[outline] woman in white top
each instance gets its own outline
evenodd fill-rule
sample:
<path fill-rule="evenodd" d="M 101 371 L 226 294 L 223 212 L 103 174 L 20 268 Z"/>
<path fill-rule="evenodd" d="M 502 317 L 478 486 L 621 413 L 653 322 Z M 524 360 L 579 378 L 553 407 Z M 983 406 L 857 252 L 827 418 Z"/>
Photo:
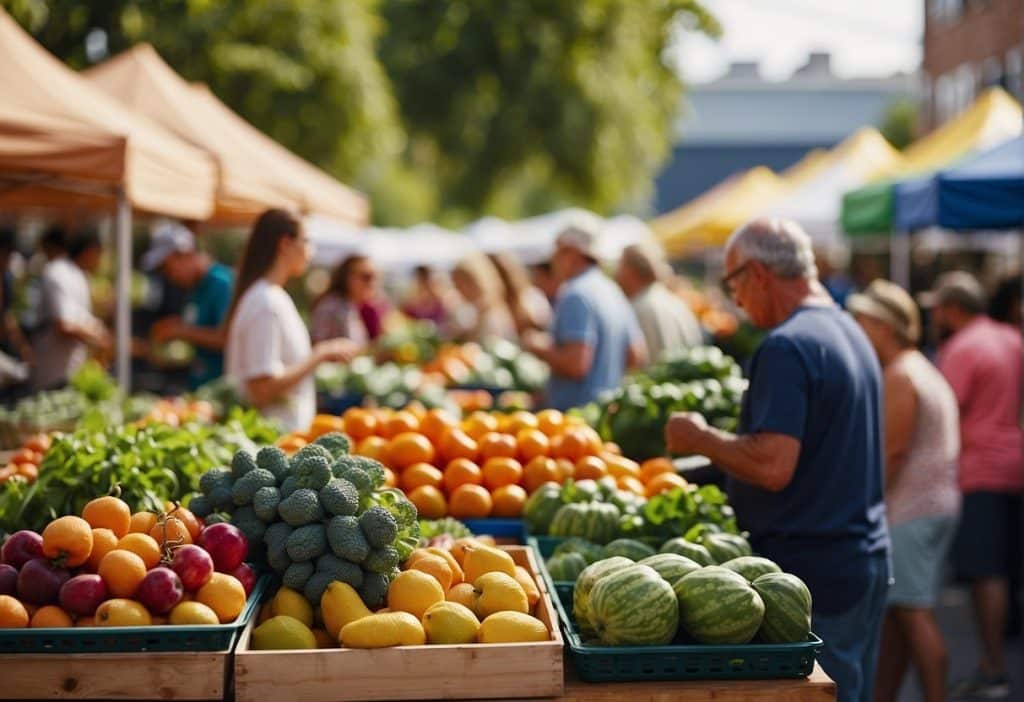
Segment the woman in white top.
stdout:
<path fill-rule="evenodd" d="M 244 397 L 264 414 L 279 421 L 286 430 L 301 430 L 308 427 L 315 415 L 316 401 L 313 373 L 322 362 L 347 362 L 356 353 L 356 345 L 346 339 L 334 339 L 311 345 L 309 333 L 292 300 L 284 288 L 288 281 L 305 273 L 310 257 L 310 245 L 298 218 L 284 210 L 272 209 L 263 213 L 255 223 L 242 258 L 228 320 L 228 335 L 226 347 L 226 375 L 237 383 Z"/>

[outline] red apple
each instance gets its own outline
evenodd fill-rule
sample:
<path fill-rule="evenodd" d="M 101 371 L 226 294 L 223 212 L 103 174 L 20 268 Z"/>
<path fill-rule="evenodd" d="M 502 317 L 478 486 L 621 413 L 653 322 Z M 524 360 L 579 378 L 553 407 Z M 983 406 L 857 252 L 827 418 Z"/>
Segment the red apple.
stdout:
<path fill-rule="evenodd" d="M 21 530 L 10 535 L 3 544 L 0 554 L 0 562 L 8 564 L 20 570 L 30 559 L 43 557 L 42 536 L 30 530 Z"/>
<path fill-rule="evenodd" d="M 0 563 L 0 595 L 6 595 L 15 596 L 17 591 L 18 570 L 12 565 Z"/>
<path fill-rule="evenodd" d="M 201 533 L 198 539 L 198 545 L 206 550 L 212 558 L 216 571 L 224 573 L 230 573 L 242 563 L 247 553 L 248 547 L 246 538 L 238 528 L 230 524 L 224 523 L 218 523 L 206 527 Z"/>
<path fill-rule="evenodd" d="M 66 569 L 53 566 L 48 560 L 41 558 L 30 560 L 21 568 L 18 579 L 18 594 L 20 599 L 26 602 L 39 605 L 46 605 L 57 602 L 60 589 L 70 577 L 70 572 Z"/>
<path fill-rule="evenodd" d="M 242 563 L 229 574 L 233 576 L 241 583 L 247 596 L 251 594 L 257 579 L 257 575 L 254 569 L 247 563 Z"/>
<path fill-rule="evenodd" d="M 209 553 L 201 547 L 190 544 L 175 549 L 171 568 L 179 577 L 185 590 L 194 592 L 204 585 L 211 577 L 214 571 L 214 563 Z"/>
<path fill-rule="evenodd" d="M 149 571 L 142 581 L 136 594 L 135 598 L 153 614 L 162 615 L 168 612 L 181 601 L 184 591 L 180 578 L 174 571 L 167 567 L 159 566 Z"/>
<path fill-rule="evenodd" d="M 107 599 L 108 593 L 104 580 L 97 574 L 81 574 L 71 578 L 64 583 L 59 592 L 59 601 L 62 608 L 72 614 L 79 616 L 92 616 L 99 605 Z"/>

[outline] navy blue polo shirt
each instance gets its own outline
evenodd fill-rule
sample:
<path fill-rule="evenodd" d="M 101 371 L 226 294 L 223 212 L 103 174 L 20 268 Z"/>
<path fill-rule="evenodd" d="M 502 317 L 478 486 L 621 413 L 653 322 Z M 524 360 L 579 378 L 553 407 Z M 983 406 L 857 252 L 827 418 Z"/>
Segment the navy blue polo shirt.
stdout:
<path fill-rule="evenodd" d="M 812 591 L 815 610 L 827 615 L 843 612 L 859 600 L 868 585 L 868 559 L 887 552 L 889 544 L 883 497 L 882 386 L 880 365 L 868 340 L 851 316 L 835 307 L 803 306 L 767 335 L 750 362 L 750 386 L 742 404 L 741 433 L 775 433 L 790 436 L 802 443 L 793 481 L 781 492 L 773 492 L 730 478 L 728 491 L 742 528 L 749 531 L 754 549 L 804 580 Z"/>

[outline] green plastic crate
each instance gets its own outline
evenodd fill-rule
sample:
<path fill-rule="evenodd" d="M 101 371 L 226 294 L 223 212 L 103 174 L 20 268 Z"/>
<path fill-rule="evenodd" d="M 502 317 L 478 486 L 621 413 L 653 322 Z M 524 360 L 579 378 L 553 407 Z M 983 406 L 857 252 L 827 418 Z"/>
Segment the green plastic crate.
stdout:
<path fill-rule="evenodd" d="M 571 602 L 572 591 L 575 584 L 571 581 L 553 581 L 546 567 L 546 560 L 551 557 L 558 545 L 566 539 L 562 537 L 540 536 L 530 536 L 527 541 L 538 557 L 538 563 L 541 574 L 548 588 L 549 592 L 561 594 L 567 592 Z"/>
<path fill-rule="evenodd" d="M 256 612 L 271 579 L 266 574 L 258 580 L 247 600 L 246 605 L 239 617 L 233 622 L 221 625 L 190 626 L 113 627 L 49 628 L 27 629 L 0 629 L 0 654 L 38 654 L 113 653 L 153 651 L 169 652 L 192 651 L 231 651 L 237 638 Z"/>
<path fill-rule="evenodd" d="M 813 671 L 816 653 L 824 646 L 822 640 L 812 633 L 806 642 L 796 644 L 686 645 L 615 647 L 589 645 L 581 640 L 572 617 L 572 588 L 558 590 L 553 600 L 559 615 L 577 674 L 584 682 L 610 682 L 729 679 L 734 680 L 769 679 L 795 679 L 807 677 Z"/>

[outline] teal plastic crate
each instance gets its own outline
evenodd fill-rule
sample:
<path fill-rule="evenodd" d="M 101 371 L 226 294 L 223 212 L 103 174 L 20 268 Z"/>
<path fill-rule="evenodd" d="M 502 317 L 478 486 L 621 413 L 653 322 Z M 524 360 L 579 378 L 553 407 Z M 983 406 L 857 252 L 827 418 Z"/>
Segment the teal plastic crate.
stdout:
<path fill-rule="evenodd" d="M 567 593 L 571 601 L 572 592 L 574 584 L 572 581 L 556 581 L 552 579 L 546 565 L 546 560 L 551 557 L 555 549 L 565 539 L 561 537 L 539 536 L 529 536 L 528 543 L 538 556 L 538 564 L 542 577 L 545 581 L 549 592 L 558 594 Z"/>
<path fill-rule="evenodd" d="M 613 647 L 592 645 L 582 641 L 572 618 L 572 588 L 568 590 L 560 589 L 552 599 L 558 611 L 575 669 L 582 680 L 589 682 L 620 682 L 730 679 L 735 680 L 770 679 L 795 679 L 807 677 L 813 671 L 816 655 L 823 646 L 822 640 L 812 633 L 806 642 L 794 644 L 768 644 L 720 645 L 686 644 L 659 646 Z"/>
<path fill-rule="evenodd" d="M 258 580 L 247 600 L 245 608 L 235 621 L 227 624 L 199 626 L 101 627 L 17 629 L 0 629 L 0 654 L 46 654 L 203 651 L 231 651 L 237 638 L 255 614 L 271 580 L 268 574 Z"/>

